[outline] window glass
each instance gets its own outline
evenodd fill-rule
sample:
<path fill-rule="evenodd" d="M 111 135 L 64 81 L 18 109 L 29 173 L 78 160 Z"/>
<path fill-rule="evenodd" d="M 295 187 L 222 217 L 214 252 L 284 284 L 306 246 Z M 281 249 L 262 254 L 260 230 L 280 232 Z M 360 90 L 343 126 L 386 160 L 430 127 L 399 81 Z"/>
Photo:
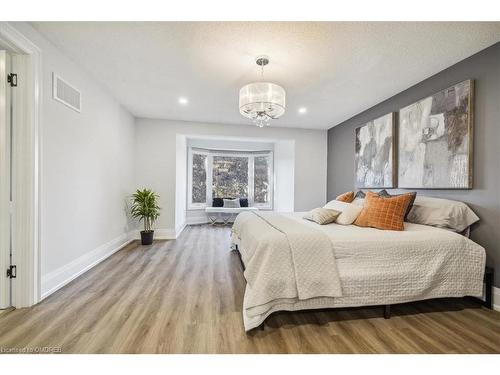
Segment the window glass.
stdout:
<path fill-rule="evenodd" d="M 223 151 L 209 152 L 200 152 L 192 150 L 190 178 L 188 184 L 190 198 L 188 206 L 193 209 L 198 209 L 212 202 L 207 202 L 206 197 L 229 198 L 247 198 L 251 204 L 264 208 L 272 208 L 272 197 L 273 185 L 272 166 L 273 160 L 272 153 L 264 154 L 241 153 L 237 154 Z"/>
<path fill-rule="evenodd" d="M 207 174 L 206 167 L 207 155 L 201 154 L 197 154 L 193 153 L 192 158 L 192 203 L 206 203 L 206 184 Z"/>
<path fill-rule="evenodd" d="M 241 198 L 248 197 L 248 157 L 220 156 L 213 156 L 212 171 L 212 196 L 215 198 Z"/>
<path fill-rule="evenodd" d="M 266 204 L 270 202 L 270 183 L 269 179 L 270 165 L 270 156 L 256 156 L 254 159 L 254 202 L 261 204 Z"/>

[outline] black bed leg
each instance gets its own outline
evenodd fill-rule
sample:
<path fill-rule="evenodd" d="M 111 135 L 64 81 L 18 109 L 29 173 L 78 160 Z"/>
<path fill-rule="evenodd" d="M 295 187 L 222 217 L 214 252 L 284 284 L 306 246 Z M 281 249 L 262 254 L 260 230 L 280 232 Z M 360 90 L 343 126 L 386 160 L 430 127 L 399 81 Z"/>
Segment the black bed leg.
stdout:
<path fill-rule="evenodd" d="M 245 272 L 245 265 L 242 259 L 241 254 L 239 250 L 238 245 L 235 245 L 232 247 L 232 251 L 236 251 L 238 255 L 243 272 L 244 270 Z"/>
<path fill-rule="evenodd" d="M 493 285 L 493 279 L 494 273 L 492 268 L 488 267 L 486 267 L 485 276 L 484 274 L 485 290 L 485 300 L 483 304 L 483 305 L 489 309 L 493 309 L 492 293 Z"/>
<path fill-rule="evenodd" d="M 384 319 L 390 319 L 391 315 L 391 305 L 384 305 Z"/>

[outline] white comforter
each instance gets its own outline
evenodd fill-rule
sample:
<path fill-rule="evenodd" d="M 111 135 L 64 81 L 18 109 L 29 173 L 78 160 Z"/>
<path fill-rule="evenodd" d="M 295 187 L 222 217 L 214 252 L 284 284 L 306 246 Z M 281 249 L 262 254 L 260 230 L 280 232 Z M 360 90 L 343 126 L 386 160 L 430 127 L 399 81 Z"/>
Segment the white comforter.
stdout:
<path fill-rule="evenodd" d="M 322 292 L 315 293 L 309 289 L 309 295 L 301 297 L 296 283 L 293 251 L 304 259 L 313 258 L 317 255 L 310 246 L 288 250 L 288 258 L 283 251 L 283 231 L 272 225 L 273 221 L 252 213 L 242 213 L 235 220 L 232 231 L 232 242 L 237 245 L 246 268 L 245 273 L 247 284 L 245 293 L 243 314 L 245 331 L 259 326 L 271 312 L 282 310 L 296 310 L 401 303 L 432 298 L 474 296 L 481 296 L 485 259 L 485 250 L 472 241 L 456 233 L 427 226 L 405 223 L 405 231 L 400 232 L 331 224 L 322 226 L 302 219 L 303 213 L 281 214 L 299 225 L 295 228 L 311 228 L 314 232 L 298 230 L 302 233 L 316 233 L 319 238 L 329 237 L 335 261 L 327 264 L 334 278 L 337 273 L 340 279 L 341 294 L 322 296 Z M 320 255 L 324 257 L 324 243 Z M 280 249 L 276 255 L 275 248 Z"/>

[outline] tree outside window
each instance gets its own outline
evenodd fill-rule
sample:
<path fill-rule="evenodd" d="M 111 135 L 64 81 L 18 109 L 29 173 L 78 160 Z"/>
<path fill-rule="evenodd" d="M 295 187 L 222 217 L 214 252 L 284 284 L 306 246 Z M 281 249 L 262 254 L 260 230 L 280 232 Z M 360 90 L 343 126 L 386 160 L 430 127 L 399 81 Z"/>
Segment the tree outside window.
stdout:
<path fill-rule="evenodd" d="M 273 188 L 272 171 L 272 152 L 245 152 L 200 150 L 202 151 L 190 149 L 190 172 L 188 180 L 189 197 L 188 208 L 201 208 L 211 204 L 211 198 L 247 198 L 252 205 L 264 208 L 272 208 L 272 192 Z"/>

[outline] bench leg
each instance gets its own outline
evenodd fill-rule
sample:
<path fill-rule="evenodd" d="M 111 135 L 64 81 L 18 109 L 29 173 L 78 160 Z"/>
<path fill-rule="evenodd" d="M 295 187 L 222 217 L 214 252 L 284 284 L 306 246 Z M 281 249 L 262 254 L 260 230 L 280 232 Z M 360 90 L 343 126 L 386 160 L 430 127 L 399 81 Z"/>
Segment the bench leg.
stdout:
<path fill-rule="evenodd" d="M 221 220 L 223 220 L 223 225 L 227 225 L 232 217 L 232 214 L 230 214 Z"/>
<path fill-rule="evenodd" d="M 391 305 L 385 305 L 384 308 L 384 319 L 390 319 L 391 315 Z"/>
<path fill-rule="evenodd" d="M 209 215 L 208 217 L 210 221 L 210 225 L 215 225 L 217 221 L 217 217 L 215 216 L 211 216 Z"/>

